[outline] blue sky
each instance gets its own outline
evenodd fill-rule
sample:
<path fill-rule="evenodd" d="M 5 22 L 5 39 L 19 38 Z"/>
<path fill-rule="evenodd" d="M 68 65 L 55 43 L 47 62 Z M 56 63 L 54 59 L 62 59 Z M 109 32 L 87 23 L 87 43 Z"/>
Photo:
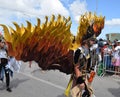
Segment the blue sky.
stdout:
<path fill-rule="evenodd" d="M 46 15 L 50 17 L 53 14 L 57 15 L 60 14 L 66 17 L 70 16 L 72 20 L 72 24 L 71 31 L 74 35 L 76 35 L 79 19 L 81 14 L 84 14 L 87 10 L 87 12 L 90 11 L 94 13 L 95 12 L 99 15 L 105 16 L 105 26 L 99 38 L 107 38 L 104 36 L 108 33 L 120 33 L 120 14 L 119 10 L 120 8 L 119 3 L 120 5 L 120 0 L 9 0 L 9 3 L 8 0 L 0 0 L 0 23 L 3 24 L 10 26 L 13 26 L 12 22 L 16 22 L 19 24 L 26 24 L 26 20 L 28 20 L 32 22 L 32 24 L 36 24 L 36 18 L 39 17 L 44 23 L 44 18 Z M 0 31 L 2 31 L 2 28 L 0 28 Z"/>
<path fill-rule="evenodd" d="M 91 11 L 95 11 L 98 13 L 96 14 L 101 14 L 105 16 L 105 26 L 103 30 L 101 35 L 99 36 L 101 37 L 105 37 L 105 34 L 108 33 L 120 33 L 120 11 L 119 13 L 120 5 L 119 6 L 120 2 L 119 0 L 113 0 L 115 1 L 111 0 L 96 0 L 96 3 L 95 1 L 94 3 L 95 0 L 87 0 L 88 6 L 88 10 Z M 95 7 L 96 6 L 92 7 L 92 5 L 97 5 L 97 11 Z"/>

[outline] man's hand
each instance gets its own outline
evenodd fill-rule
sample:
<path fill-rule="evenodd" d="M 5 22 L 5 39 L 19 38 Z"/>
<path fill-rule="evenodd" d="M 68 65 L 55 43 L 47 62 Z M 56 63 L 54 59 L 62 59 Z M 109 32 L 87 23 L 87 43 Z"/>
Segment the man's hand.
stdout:
<path fill-rule="evenodd" d="M 80 89 L 84 90 L 85 88 L 85 84 L 83 83 L 79 85 L 80 87 Z"/>

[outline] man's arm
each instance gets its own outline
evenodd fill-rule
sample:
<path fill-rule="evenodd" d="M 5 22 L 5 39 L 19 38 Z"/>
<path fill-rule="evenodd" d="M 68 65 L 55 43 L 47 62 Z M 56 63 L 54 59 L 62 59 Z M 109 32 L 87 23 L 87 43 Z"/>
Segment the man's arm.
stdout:
<path fill-rule="evenodd" d="M 81 52 L 80 48 L 79 50 L 78 48 L 75 52 L 74 57 L 74 70 L 77 80 L 77 84 L 81 84 L 84 83 L 83 76 L 82 78 L 82 73 L 79 68 L 80 66 L 79 59 Z"/>

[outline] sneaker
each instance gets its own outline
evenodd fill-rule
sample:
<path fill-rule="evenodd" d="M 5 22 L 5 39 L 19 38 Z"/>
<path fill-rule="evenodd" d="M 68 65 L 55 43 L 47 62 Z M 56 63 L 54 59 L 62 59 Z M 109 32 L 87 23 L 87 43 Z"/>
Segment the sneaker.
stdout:
<path fill-rule="evenodd" d="M 5 89 L 9 92 L 12 92 L 11 88 L 9 88 Z"/>

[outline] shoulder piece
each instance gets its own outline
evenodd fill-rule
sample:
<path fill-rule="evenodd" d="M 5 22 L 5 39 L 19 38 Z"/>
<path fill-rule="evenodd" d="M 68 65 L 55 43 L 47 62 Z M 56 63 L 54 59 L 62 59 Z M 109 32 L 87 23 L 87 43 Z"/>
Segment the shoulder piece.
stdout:
<path fill-rule="evenodd" d="M 84 53 L 83 55 L 84 51 L 82 47 L 78 48 L 74 53 L 74 64 L 77 64 L 79 61 L 79 59 L 82 59 L 84 55 Z"/>

